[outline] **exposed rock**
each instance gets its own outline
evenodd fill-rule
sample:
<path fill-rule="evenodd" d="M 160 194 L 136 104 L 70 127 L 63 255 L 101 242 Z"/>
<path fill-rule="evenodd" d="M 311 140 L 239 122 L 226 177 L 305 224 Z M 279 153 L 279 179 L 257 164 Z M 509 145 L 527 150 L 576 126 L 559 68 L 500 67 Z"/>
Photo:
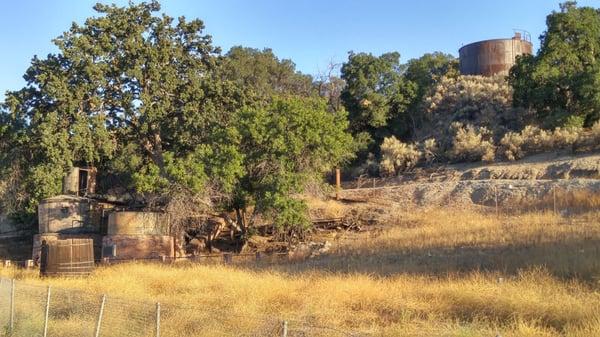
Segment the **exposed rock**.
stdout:
<path fill-rule="evenodd" d="M 302 243 L 291 249 L 289 255 L 290 259 L 297 260 L 316 257 L 327 253 L 331 250 L 332 244 L 328 241 L 323 242 L 312 242 Z"/>

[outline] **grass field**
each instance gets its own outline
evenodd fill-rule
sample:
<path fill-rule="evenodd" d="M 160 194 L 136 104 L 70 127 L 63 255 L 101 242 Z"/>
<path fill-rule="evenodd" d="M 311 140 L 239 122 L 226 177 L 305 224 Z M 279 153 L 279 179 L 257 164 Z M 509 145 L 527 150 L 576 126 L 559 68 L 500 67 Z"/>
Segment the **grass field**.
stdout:
<path fill-rule="evenodd" d="M 309 261 L 284 262 L 267 266 L 242 263 L 232 266 L 180 263 L 173 265 L 133 263 L 100 268 L 88 279 L 39 279 L 35 273 L 12 269 L 1 269 L 0 274 L 36 284 L 78 289 L 97 294 L 105 293 L 131 300 L 160 301 L 165 307 L 164 336 L 237 336 L 258 327 L 273 318 L 369 333 L 374 336 L 591 336 L 600 336 L 600 227 L 598 214 L 586 213 L 566 218 L 549 213 L 530 213 L 501 218 L 472 212 L 433 210 L 412 215 L 400 214 L 395 222 L 375 232 L 349 235 L 341 239 L 330 255 Z"/>

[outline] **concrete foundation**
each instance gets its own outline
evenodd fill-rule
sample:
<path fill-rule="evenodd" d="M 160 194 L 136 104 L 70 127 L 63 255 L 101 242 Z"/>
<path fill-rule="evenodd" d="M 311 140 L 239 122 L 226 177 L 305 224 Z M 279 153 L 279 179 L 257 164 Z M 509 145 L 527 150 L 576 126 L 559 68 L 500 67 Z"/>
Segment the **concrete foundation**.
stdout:
<path fill-rule="evenodd" d="M 105 235 L 102 240 L 103 252 L 110 246 L 115 245 L 116 256 L 113 258 L 117 260 L 121 259 L 125 260 L 136 259 L 157 259 L 161 256 L 166 256 L 170 257 L 174 255 L 174 238 L 170 236 L 158 235 Z"/>

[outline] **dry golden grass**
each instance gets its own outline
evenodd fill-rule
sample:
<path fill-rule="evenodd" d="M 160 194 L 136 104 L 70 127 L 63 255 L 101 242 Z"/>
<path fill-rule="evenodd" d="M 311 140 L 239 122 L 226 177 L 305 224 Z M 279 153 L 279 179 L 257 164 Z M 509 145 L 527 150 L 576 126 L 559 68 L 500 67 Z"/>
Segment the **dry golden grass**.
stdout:
<path fill-rule="evenodd" d="M 379 252 L 383 249 L 406 250 L 414 251 L 423 249 L 467 247 L 472 248 L 497 248 L 503 246 L 532 245 L 553 244 L 573 240 L 600 239 L 600 214 L 590 212 L 567 218 L 550 212 L 540 212 L 498 217 L 491 213 L 482 213 L 470 211 L 436 209 L 421 211 L 417 213 L 397 213 L 390 221 L 393 225 L 373 233 L 368 233 L 367 237 L 360 236 L 353 242 L 345 243 L 344 248 L 361 253 L 367 250 Z"/>
<path fill-rule="evenodd" d="M 173 266 L 150 264 L 127 264 L 100 269 L 89 279 L 56 279 L 40 280 L 31 275 L 23 274 L 13 275 L 33 282 L 110 294 L 136 300 L 145 299 L 162 302 L 165 308 L 196 307 L 197 310 L 169 310 L 170 314 L 163 317 L 164 336 L 191 336 L 201 332 L 211 335 L 204 324 L 197 323 L 221 320 L 223 325 L 212 327 L 220 332 L 229 332 L 231 336 L 244 329 L 254 329 L 270 317 L 283 318 L 339 328 L 365 331 L 384 336 L 470 336 L 493 335 L 497 330 L 505 336 L 593 336 L 600 333 L 600 294 L 590 286 L 574 281 L 561 281 L 540 270 L 526 271 L 498 283 L 499 274 L 474 272 L 464 276 L 431 277 L 412 275 L 401 275 L 385 278 L 357 274 L 345 275 L 314 272 L 301 275 L 293 275 L 268 271 L 253 271 L 221 266 Z"/>
<path fill-rule="evenodd" d="M 403 212 L 392 213 L 388 221 L 391 225 L 365 233 L 349 234 L 327 257 L 289 266 L 280 266 L 281 270 L 290 271 L 317 268 L 335 272 L 357 272 L 385 276 L 401 273 L 412 273 L 436 276 L 474 271 L 488 271 L 515 275 L 520 269 L 543 268 L 553 275 L 563 278 L 576 278 L 588 282 L 597 280 L 600 275 L 600 213 L 582 213 L 568 218 L 548 212 L 529 213 L 497 217 L 493 214 L 470 211 L 436 209 L 432 210 L 422 210 L 414 214 Z"/>
<path fill-rule="evenodd" d="M 600 193 L 587 190 L 565 190 L 557 187 L 554 191 L 548 193 L 542 198 L 532 200 L 522 201 L 515 205 L 511 205 L 510 209 L 519 210 L 527 209 L 530 210 L 543 210 L 554 211 L 554 207 L 560 213 L 579 213 L 591 210 L 600 210 Z"/>
<path fill-rule="evenodd" d="M 316 325 L 368 332 L 375 336 L 496 336 L 564 336 L 575 337 L 600 336 L 600 270 L 598 248 L 600 233 L 597 214 L 585 214 L 569 221 L 549 213 L 523 215 L 498 219 L 486 214 L 436 210 L 412 215 L 404 214 L 390 227 L 368 235 L 362 234 L 343 242 L 330 256 L 311 261 L 264 266 L 243 265 L 231 266 L 187 264 L 168 265 L 133 263 L 100 268 L 88 279 L 39 279 L 35 273 L 3 268 L 0 274 L 37 284 L 77 289 L 137 300 L 160 301 L 165 308 L 163 336 L 237 336 L 246 331 L 264 331 L 265 336 L 275 320 L 285 318 L 297 325 Z M 339 336 L 333 333 L 321 332 L 321 336 Z"/>
<path fill-rule="evenodd" d="M 339 218 L 344 216 L 348 211 L 348 207 L 341 203 L 331 199 L 327 198 L 322 198 L 314 196 L 307 195 L 303 195 L 302 198 L 309 206 L 312 218 L 318 219 Z"/>

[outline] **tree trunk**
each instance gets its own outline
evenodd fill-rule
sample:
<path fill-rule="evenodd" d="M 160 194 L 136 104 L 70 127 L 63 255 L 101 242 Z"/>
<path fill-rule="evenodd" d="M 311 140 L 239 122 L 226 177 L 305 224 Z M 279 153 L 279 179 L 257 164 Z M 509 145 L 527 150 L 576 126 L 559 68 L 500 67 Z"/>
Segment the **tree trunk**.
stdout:
<path fill-rule="evenodd" d="M 247 225 L 245 217 L 245 210 L 238 208 L 235 209 L 236 212 L 237 222 L 240 227 L 242 234 L 243 237 L 247 231 Z"/>

